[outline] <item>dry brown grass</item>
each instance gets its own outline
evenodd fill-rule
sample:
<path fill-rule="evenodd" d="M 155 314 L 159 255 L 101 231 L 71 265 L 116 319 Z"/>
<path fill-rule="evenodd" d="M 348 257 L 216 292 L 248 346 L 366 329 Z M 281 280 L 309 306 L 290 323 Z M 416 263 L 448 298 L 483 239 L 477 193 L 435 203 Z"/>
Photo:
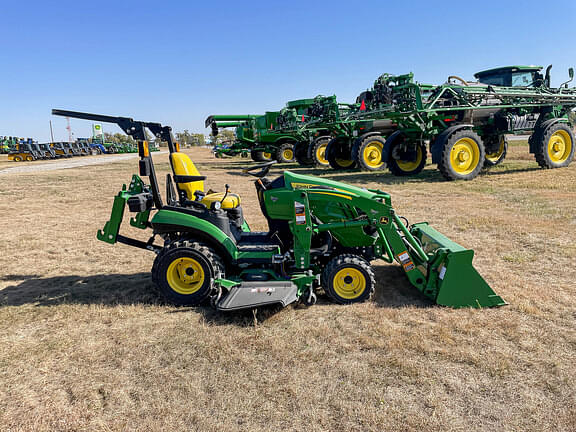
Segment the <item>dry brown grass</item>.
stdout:
<path fill-rule="evenodd" d="M 425 219 L 454 240 L 476 251 L 475 266 L 510 306 L 485 310 L 453 310 L 432 305 L 407 283 L 398 266 L 376 263 L 378 286 L 374 302 L 346 307 L 322 300 L 313 308 L 259 312 L 255 319 L 251 313 L 222 315 L 207 308 L 178 308 L 162 304 L 153 291 L 149 275 L 153 254 L 120 245 L 110 246 L 95 240 L 95 232 L 108 218 L 113 196 L 136 169 L 135 160 L 69 170 L 0 176 L 3 269 L 0 279 L 0 430 L 187 430 L 210 431 L 260 430 L 345 431 L 573 431 L 576 427 L 576 355 L 576 237 L 576 164 L 562 170 L 540 170 L 523 147 L 513 146 L 505 164 L 470 182 L 444 182 L 431 166 L 418 178 L 398 179 L 387 174 L 351 173 L 304 169 L 294 169 L 389 191 L 397 210 L 414 222 Z M 245 160 L 213 160 L 207 151 L 193 153 L 211 188 L 221 190 L 226 182 L 242 195 L 247 217 L 254 229 L 264 229 L 251 179 L 237 175 Z M 166 155 L 156 156 L 158 172 L 167 172 Z"/>

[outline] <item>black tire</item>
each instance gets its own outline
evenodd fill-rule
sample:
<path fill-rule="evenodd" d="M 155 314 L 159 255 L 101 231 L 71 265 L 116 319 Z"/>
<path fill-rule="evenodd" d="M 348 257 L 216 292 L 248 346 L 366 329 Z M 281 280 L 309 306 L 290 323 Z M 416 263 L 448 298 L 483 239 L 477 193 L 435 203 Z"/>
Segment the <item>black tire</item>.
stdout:
<path fill-rule="evenodd" d="M 152 280 L 164 298 L 172 304 L 184 306 L 195 306 L 200 304 L 216 293 L 214 280 L 223 276 L 224 268 L 221 261 L 216 252 L 201 243 L 184 240 L 174 242 L 165 247 L 157 256 L 152 267 Z M 200 279 L 194 281 L 195 276 Z"/>
<path fill-rule="evenodd" d="M 386 142 L 384 138 L 378 135 L 373 135 L 364 138 L 354 145 L 352 154 L 358 165 L 362 170 L 373 171 L 383 170 L 386 166 L 382 159 L 385 142 Z"/>
<path fill-rule="evenodd" d="M 374 272 L 368 261 L 360 256 L 352 254 L 343 254 L 335 257 L 330 260 L 324 269 L 321 276 L 321 285 L 328 296 L 337 303 L 344 304 L 363 302 L 370 299 L 374 293 L 376 284 Z"/>
<path fill-rule="evenodd" d="M 487 168 L 499 165 L 505 158 L 507 154 L 508 143 L 504 136 L 500 136 L 490 137 L 490 139 L 495 141 L 499 144 L 490 147 L 486 146 L 486 151 L 484 165 Z M 494 148 L 496 149 L 493 153 L 488 153 L 488 148 Z"/>
<path fill-rule="evenodd" d="M 481 137 L 471 130 L 468 129 L 456 131 L 446 138 L 441 150 L 441 156 L 438 168 L 443 176 L 448 180 L 472 180 L 479 174 L 484 164 L 485 156 L 485 149 Z"/>
<path fill-rule="evenodd" d="M 326 155 L 327 147 L 330 142 L 332 138 L 329 136 L 321 136 L 323 137 L 316 138 L 313 142 L 310 151 L 310 155 L 312 159 L 315 166 L 320 167 L 329 167 L 330 165 L 329 161 L 326 159 Z"/>
<path fill-rule="evenodd" d="M 337 137 L 330 140 L 326 148 L 325 157 L 331 167 L 336 170 L 352 169 L 356 167 L 356 161 L 352 159 L 351 150 L 348 145 L 348 139 L 344 137 Z"/>
<path fill-rule="evenodd" d="M 266 151 L 262 150 L 251 150 L 251 151 L 250 155 L 253 161 L 258 162 L 266 162 L 271 160 L 271 157 L 269 158 L 265 156 Z"/>
<path fill-rule="evenodd" d="M 393 141 L 390 147 L 388 157 L 387 166 L 390 172 L 396 176 L 410 176 L 419 174 L 423 170 L 427 160 L 427 154 L 426 145 L 423 143 L 407 143 L 399 137 Z"/>
<path fill-rule="evenodd" d="M 308 157 L 309 149 L 309 142 L 299 142 L 294 145 L 294 157 L 297 163 L 303 166 L 310 166 L 314 165 L 314 160 Z"/>
<path fill-rule="evenodd" d="M 531 138 L 536 149 L 535 154 L 535 158 L 540 167 L 546 169 L 565 167 L 569 165 L 574 158 L 575 149 L 574 140 L 574 135 L 569 126 L 565 123 L 556 123 L 543 130 L 536 130 Z"/>
<path fill-rule="evenodd" d="M 23 161 L 23 158 L 21 156 L 17 155 L 15 157 L 14 155 L 13 161 L 15 162 L 19 162 Z"/>
<path fill-rule="evenodd" d="M 287 142 L 282 144 L 277 148 L 275 156 L 276 160 L 280 163 L 290 163 L 295 161 L 294 153 L 295 155 L 294 148 L 294 143 L 290 142 Z"/>

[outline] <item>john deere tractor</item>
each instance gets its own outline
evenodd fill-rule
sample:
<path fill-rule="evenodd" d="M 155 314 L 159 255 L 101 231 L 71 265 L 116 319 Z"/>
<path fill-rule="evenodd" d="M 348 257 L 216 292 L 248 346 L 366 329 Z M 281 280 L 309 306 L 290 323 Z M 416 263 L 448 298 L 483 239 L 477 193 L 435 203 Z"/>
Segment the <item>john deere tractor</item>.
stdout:
<path fill-rule="evenodd" d="M 411 284 L 438 304 L 456 307 L 483 307 L 505 305 L 472 266 L 473 251 L 454 243 L 424 222 L 411 225 L 397 214 L 391 204 L 391 196 L 381 190 L 368 190 L 334 181 L 286 172 L 272 180 L 267 176 L 275 160 L 244 170 L 256 178 L 254 182 L 261 210 L 270 228 L 264 232 L 253 232 L 244 218 L 240 198 L 225 184 L 223 192 L 204 191 L 204 179 L 188 156 L 180 151 L 173 139 L 170 126 L 130 119 L 59 110 L 53 110 L 53 114 L 102 122 L 116 123 L 139 143 L 139 175 L 133 175 L 128 187 L 124 186 L 115 198 L 110 219 L 96 237 L 110 244 L 121 243 L 155 252 L 156 256 L 152 269 L 152 280 L 168 301 L 181 305 L 197 305 L 208 302 L 218 310 L 227 311 L 277 304 L 284 306 L 297 302 L 312 305 L 316 300 L 316 293 L 320 288 L 336 303 L 353 303 L 368 300 L 373 294 L 376 283 L 371 261 L 379 259 L 398 262 Z M 161 196 L 154 166 L 146 139 L 145 127 L 155 136 L 169 145 L 171 173 L 167 177 L 165 198 Z M 141 241 L 119 234 L 126 204 L 133 215 L 129 225 L 150 232 L 149 241 Z"/>

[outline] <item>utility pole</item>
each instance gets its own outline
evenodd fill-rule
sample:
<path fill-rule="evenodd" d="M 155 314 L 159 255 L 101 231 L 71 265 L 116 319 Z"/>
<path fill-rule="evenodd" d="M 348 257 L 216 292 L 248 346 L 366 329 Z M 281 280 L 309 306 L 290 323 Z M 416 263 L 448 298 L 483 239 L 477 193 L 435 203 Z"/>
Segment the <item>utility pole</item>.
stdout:
<path fill-rule="evenodd" d="M 51 142 L 54 143 L 54 137 L 53 132 L 52 121 L 50 120 L 49 122 L 50 126 Z"/>
<path fill-rule="evenodd" d="M 66 128 L 68 131 L 68 142 L 71 143 L 72 143 L 73 139 L 73 136 L 71 128 L 70 118 L 68 117 L 66 117 L 67 124 Z"/>

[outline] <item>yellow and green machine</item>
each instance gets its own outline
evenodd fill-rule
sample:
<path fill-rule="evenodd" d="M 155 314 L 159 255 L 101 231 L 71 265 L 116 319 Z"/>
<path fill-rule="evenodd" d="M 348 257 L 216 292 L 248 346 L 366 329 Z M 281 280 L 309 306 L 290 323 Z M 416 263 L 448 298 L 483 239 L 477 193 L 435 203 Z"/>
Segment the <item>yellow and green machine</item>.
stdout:
<path fill-rule="evenodd" d="M 167 300 L 180 305 L 198 305 L 209 301 L 217 310 L 228 311 L 278 304 L 285 306 L 298 302 L 308 305 L 315 304 L 317 292 L 323 290 L 333 301 L 344 304 L 365 301 L 372 297 L 376 284 L 372 261 L 380 259 L 390 263 L 396 261 L 412 285 L 437 304 L 453 307 L 489 307 L 507 304 L 490 287 L 472 265 L 474 252 L 455 243 L 424 222 L 411 224 L 393 209 L 390 195 L 380 190 L 369 190 L 330 180 L 286 171 L 272 179 L 267 177 L 275 160 L 244 170 L 253 176 L 260 209 L 268 224 L 268 231 L 252 232 L 243 215 L 240 195 L 234 194 L 226 184 L 222 192 L 205 191 L 204 180 L 187 154 L 181 152 L 172 135 L 171 128 L 157 123 L 137 121 L 126 117 L 115 117 L 53 109 L 53 114 L 102 122 L 115 123 L 139 143 L 139 172 L 115 197 L 110 219 L 97 234 L 98 239 L 111 244 L 120 243 L 152 251 L 156 255 L 152 269 L 152 280 Z M 165 197 L 161 196 L 154 165 L 144 129 L 168 144 L 171 173 L 167 175 Z M 120 232 L 126 204 L 131 214 L 130 225 L 151 233 L 147 242 L 127 237 Z"/>
<path fill-rule="evenodd" d="M 569 80 L 554 89 L 550 83 L 550 65 L 543 76 L 541 66 L 507 66 L 475 73 L 478 81 L 470 82 L 456 76 L 450 76 L 446 83 L 437 86 L 415 82 L 412 73 L 404 75 L 382 74 L 371 88 L 358 96 L 355 107 L 341 118 L 327 125 L 333 138 L 326 149 L 326 157 L 334 169 L 359 168 L 373 171 L 388 168 L 392 174 L 399 176 L 415 175 L 422 171 L 427 161 L 428 152 L 442 175 L 449 180 L 471 180 L 479 174 L 483 167 L 497 165 L 504 160 L 507 150 L 506 136 L 510 134 L 530 134 L 529 150 L 542 168 L 558 168 L 568 166 L 574 158 L 574 139 L 569 114 L 576 106 L 576 89 L 567 87 L 574 76 L 573 68 L 569 68 Z"/>

